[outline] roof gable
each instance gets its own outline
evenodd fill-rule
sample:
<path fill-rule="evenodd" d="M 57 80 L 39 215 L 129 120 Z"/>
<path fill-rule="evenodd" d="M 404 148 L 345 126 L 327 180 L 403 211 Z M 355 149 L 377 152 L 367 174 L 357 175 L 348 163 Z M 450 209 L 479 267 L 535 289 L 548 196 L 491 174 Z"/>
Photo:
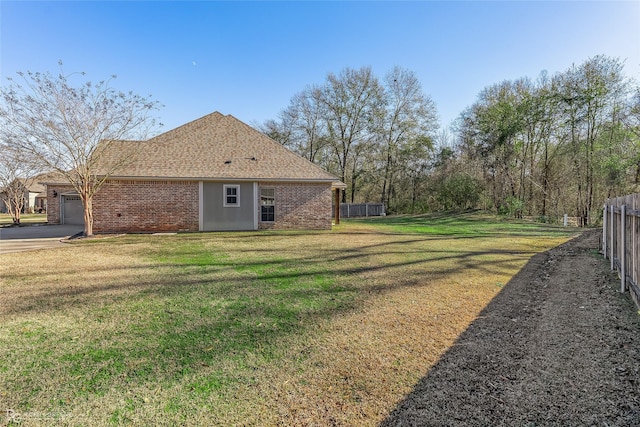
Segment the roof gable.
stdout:
<path fill-rule="evenodd" d="M 313 163 L 291 151 L 267 136 L 232 116 L 215 112 L 159 135 L 146 141 L 110 141 L 101 154 L 103 166 L 115 163 L 122 153 L 135 153 L 128 162 L 120 167 L 112 176 L 123 178 L 211 179 L 295 180 L 336 182 L 338 179 Z"/>

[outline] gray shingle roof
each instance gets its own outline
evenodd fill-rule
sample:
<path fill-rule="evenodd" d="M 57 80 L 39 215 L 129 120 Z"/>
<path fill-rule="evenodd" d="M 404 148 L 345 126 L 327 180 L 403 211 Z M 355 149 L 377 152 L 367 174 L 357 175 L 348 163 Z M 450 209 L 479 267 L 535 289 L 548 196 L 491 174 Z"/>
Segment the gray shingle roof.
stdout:
<path fill-rule="evenodd" d="M 106 165 L 112 164 L 125 153 L 135 153 L 125 165 L 119 167 L 112 177 L 122 178 L 169 179 L 225 179 L 313 181 L 333 182 L 338 186 L 344 186 L 337 178 L 258 131 L 232 116 L 215 112 L 145 141 L 111 141 L 105 148 L 100 163 L 103 167 L 97 169 L 98 174 L 104 174 L 107 169 Z"/>

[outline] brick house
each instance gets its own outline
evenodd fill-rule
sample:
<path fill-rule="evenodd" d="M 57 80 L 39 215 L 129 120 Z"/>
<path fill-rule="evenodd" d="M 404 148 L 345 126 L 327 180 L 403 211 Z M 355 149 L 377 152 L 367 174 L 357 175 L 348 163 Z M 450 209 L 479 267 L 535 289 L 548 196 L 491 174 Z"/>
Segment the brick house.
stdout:
<path fill-rule="evenodd" d="M 104 166 L 117 161 L 127 152 L 129 160 L 110 175 L 93 200 L 94 232 L 151 232 L 283 229 L 330 229 L 332 224 L 332 195 L 338 201 L 340 192 L 345 186 L 339 179 L 232 116 L 215 112 L 145 141 L 116 141 L 100 153 Z M 81 202 L 69 184 L 47 182 L 48 223 L 83 223 Z"/>
<path fill-rule="evenodd" d="M 14 190 L 21 190 L 24 194 L 24 205 L 21 213 L 42 213 L 46 211 L 47 205 L 46 189 L 43 182 L 59 179 L 59 174 L 52 172 L 43 173 L 27 178 L 18 178 L 9 184 Z M 6 188 L 0 188 L 0 213 L 8 213 L 8 209 L 5 200 L 10 199 Z"/>

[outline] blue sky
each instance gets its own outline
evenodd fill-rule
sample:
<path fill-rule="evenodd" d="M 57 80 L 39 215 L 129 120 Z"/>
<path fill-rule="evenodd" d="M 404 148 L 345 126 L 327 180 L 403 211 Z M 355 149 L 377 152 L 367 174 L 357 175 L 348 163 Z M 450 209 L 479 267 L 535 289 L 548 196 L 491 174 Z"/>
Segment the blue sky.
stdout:
<path fill-rule="evenodd" d="M 289 105 L 291 97 L 309 85 L 323 83 L 328 72 L 338 73 L 346 67 L 370 66 L 380 79 L 396 65 L 415 71 L 426 93 L 435 101 L 444 128 L 475 100 L 478 93 L 488 85 L 525 76 L 535 78 L 543 69 L 553 74 L 601 53 L 624 60 L 627 76 L 640 80 L 640 1 L 535 1 L 309 2 L 172 2 L 166 1 L 108 2 L 0 1 L 0 6 L 0 72 L 3 83 L 18 71 L 49 71 L 58 73 L 58 61 L 63 60 L 65 72 L 84 71 L 87 79 L 98 81 L 116 73 L 115 88 L 152 96 L 166 106 L 157 115 L 168 130 L 214 111 L 231 114 L 250 124 L 277 118 L 278 113 Z"/>

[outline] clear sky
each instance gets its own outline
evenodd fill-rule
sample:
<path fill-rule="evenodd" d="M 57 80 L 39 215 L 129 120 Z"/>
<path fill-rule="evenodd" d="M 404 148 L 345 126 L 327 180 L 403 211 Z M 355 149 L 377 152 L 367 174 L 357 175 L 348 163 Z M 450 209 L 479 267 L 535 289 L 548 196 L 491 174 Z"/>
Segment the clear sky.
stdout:
<path fill-rule="evenodd" d="M 346 67 L 370 66 L 380 79 L 396 65 L 415 71 L 425 91 L 435 102 L 444 127 L 475 101 L 478 93 L 491 84 L 527 76 L 535 79 L 543 69 L 553 74 L 601 53 L 624 61 L 627 76 L 640 80 L 640 1 L 527 1 L 299 2 L 205 2 L 142 1 L 138 2 L 94 1 L 0 1 L 0 72 L 3 83 L 18 71 L 59 71 L 58 61 L 63 60 L 65 72 L 85 71 L 89 80 L 98 81 L 116 73 L 115 88 L 152 96 L 166 106 L 157 114 L 168 130 L 217 110 L 252 124 L 275 118 L 288 105 L 292 96 L 309 85 L 323 83 L 328 72 L 338 73 Z"/>

